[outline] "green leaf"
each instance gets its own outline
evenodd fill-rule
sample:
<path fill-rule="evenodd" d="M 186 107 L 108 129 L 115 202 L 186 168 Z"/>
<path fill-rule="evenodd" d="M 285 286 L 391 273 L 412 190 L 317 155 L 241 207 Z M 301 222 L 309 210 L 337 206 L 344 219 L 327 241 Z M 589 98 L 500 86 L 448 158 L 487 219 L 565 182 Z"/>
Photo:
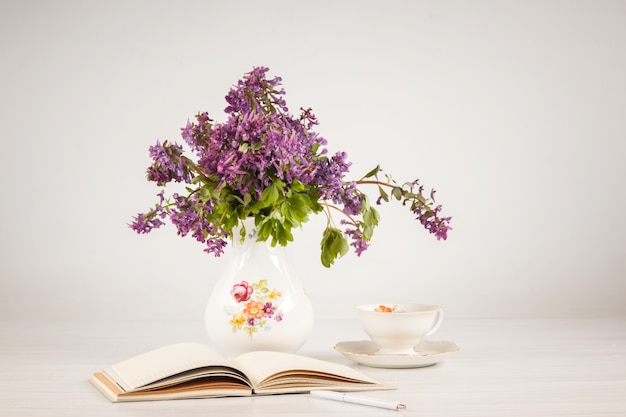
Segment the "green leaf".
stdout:
<path fill-rule="evenodd" d="M 301 192 L 305 190 L 305 185 L 298 180 L 296 179 L 295 178 L 291 184 L 292 191 Z"/>
<path fill-rule="evenodd" d="M 242 205 L 244 205 L 244 200 L 240 197 L 234 194 L 230 194 L 226 200 L 232 203 L 235 201 L 241 204 Z"/>
<path fill-rule="evenodd" d="M 293 235 L 291 231 L 291 226 L 287 224 L 284 224 L 278 223 L 277 229 L 279 233 L 278 234 L 278 243 L 282 246 L 286 246 L 288 243 L 293 241 L 294 239 Z"/>
<path fill-rule="evenodd" d="M 370 241 L 373 235 L 374 229 L 378 225 L 380 218 L 378 211 L 374 207 L 368 206 L 363 214 L 362 231 L 362 236 L 365 241 Z"/>
<path fill-rule="evenodd" d="M 363 178 L 369 178 L 375 176 L 377 173 L 381 171 L 381 169 L 379 165 L 377 165 L 377 166 L 366 174 L 365 175 Z"/>
<path fill-rule="evenodd" d="M 369 206 L 363 215 L 363 219 L 364 223 L 368 226 L 374 226 L 378 225 L 380 219 L 380 215 L 377 210 L 373 207 Z"/>
<path fill-rule="evenodd" d="M 271 221 L 270 219 L 266 219 L 257 225 L 257 234 L 258 240 L 263 241 L 265 241 L 270 237 L 272 229 Z"/>
<path fill-rule="evenodd" d="M 293 194 L 282 204 L 286 207 L 285 211 L 287 211 L 290 215 L 285 215 L 285 217 L 289 217 L 299 223 L 306 221 L 308 217 L 308 215 L 312 210 L 311 205 L 313 204 L 307 194 Z"/>
<path fill-rule="evenodd" d="M 385 202 L 389 202 L 389 196 L 385 190 L 380 186 L 378 186 L 380 195 Z"/>
<path fill-rule="evenodd" d="M 266 208 L 267 207 L 270 206 L 276 202 L 279 196 L 279 192 L 275 184 L 271 184 L 270 186 L 266 187 L 262 194 L 261 199 Z"/>
<path fill-rule="evenodd" d="M 293 216 L 290 210 L 290 206 L 287 201 L 280 205 L 281 214 L 285 217 L 288 218 Z"/>
<path fill-rule="evenodd" d="M 342 232 L 335 228 L 329 227 L 325 229 L 321 243 L 321 261 L 324 266 L 328 268 L 332 265 L 337 258 L 343 256 L 348 252 L 349 248 L 348 242 Z"/>
<path fill-rule="evenodd" d="M 402 188 L 397 186 L 394 186 L 392 190 L 392 194 L 397 200 L 401 200 L 403 196 L 404 193 Z"/>
<path fill-rule="evenodd" d="M 283 219 L 281 220 L 275 219 L 271 219 L 267 222 L 270 226 L 270 234 L 272 238 L 271 243 L 273 247 L 277 245 L 286 246 L 289 242 L 293 241 L 293 236 L 291 232 L 291 223 Z"/>

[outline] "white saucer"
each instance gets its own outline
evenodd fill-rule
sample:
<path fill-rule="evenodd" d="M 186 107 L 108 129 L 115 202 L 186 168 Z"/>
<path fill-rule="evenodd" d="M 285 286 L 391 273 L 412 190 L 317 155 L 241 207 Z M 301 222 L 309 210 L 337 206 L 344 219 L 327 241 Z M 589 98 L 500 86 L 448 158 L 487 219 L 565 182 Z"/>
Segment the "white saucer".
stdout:
<path fill-rule="evenodd" d="M 447 355 L 451 353 L 456 352 L 460 349 L 455 343 L 448 341 L 423 341 L 415 347 L 415 354 L 377 354 L 378 346 L 371 341 L 365 340 L 363 341 L 350 341 L 340 342 L 335 345 L 334 349 L 341 353 L 349 359 L 365 366 L 383 368 L 413 368 L 431 366 L 437 364 Z"/>

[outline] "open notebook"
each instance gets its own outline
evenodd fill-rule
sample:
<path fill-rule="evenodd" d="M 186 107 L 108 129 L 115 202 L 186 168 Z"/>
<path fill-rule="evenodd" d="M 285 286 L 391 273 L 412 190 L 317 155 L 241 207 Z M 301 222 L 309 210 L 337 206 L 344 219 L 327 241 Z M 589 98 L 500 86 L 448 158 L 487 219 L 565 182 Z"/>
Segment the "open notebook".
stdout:
<path fill-rule="evenodd" d="M 242 396 L 307 392 L 318 389 L 341 391 L 357 391 L 381 389 L 388 389 L 385 385 L 348 366 L 294 354 L 269 351 L 261 351 L 246 353 L 229 360 L 224 358 L 206 345 L 195 343 L 181 343 L 163 347 L 120 362 L 105 370 L 94 373 L 91 381 L 110 401 L 117 402 L 230 396 Z"/>

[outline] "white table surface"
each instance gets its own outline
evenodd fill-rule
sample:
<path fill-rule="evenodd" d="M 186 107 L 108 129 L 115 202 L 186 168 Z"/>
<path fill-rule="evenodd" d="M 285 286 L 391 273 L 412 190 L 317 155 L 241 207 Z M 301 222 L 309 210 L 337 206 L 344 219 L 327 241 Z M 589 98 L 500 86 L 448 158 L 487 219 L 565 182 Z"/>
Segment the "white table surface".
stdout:
<path fill-rule="evenodd" d="M 434 367 L 414 369 L 376 369 L 354 364 L 333 349 L 335 342 L 367 338 L 354 320 L 337 321 L 319 320 L 311 338 L 299 353 L 327 360 L 348 364 L 397 388 L 392 391 L 366 392 L 361 395 L 398 401 L 408 404 L 405 411 L 393 411 L 314 398 L 307 394 L 283 395 L 247 398 L 223 398 L 114 404 L 105 399 L 88 381 L 91 373 L 134 355 L 166 344 L 184 341 L 206 342 L 202 322 L 58 322 L 0 321 L 0 416 L 244 416 L 298 415 L 319 416 L 325 414 L 336 416 L 526 416 L 626 416 L 626 318 L 585 320 L 446 320 L 432 340 L 452 340 L 462 348 Z"/>

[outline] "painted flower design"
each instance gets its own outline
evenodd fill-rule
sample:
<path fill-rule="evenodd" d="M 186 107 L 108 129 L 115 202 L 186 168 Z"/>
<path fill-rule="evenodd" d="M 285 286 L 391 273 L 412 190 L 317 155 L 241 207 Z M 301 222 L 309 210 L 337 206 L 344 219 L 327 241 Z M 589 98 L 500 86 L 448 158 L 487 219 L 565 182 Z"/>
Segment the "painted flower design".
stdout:
<path fill-rule="evenodd" d="M 235 300 L 237 302 L 245 302 L 249 300 L 251 295 L 253 292 L 253 288 L 249 285 L 247 281 L 242 281 L 239 283 L 234 285 L 231 291 L 231 295 Z"/>
<path fill-rule="evenodd" d="M 263 308 L 264 316 L 270 317 L 273 315 L 274 311 L 274 306 L 271 304 L 273 303 L 266 303 Z"/>
<path fill-rule="evenodd" d="M 271 321 L 278 322 L 283 320 L 283 315 L 279 308 L 280 300 L 282 297 L 282 293 L 275 289 L 269 290 L 267 280 L 260 280 L 251 284 L 244 280 L 239 283 L 235 284 L 231 290 L 231 295 L 237 304 L 237 310 L 230 315 L 230 324 L 232 325 L 233 332 L 242 331 L 246 332 L 252 338 L 253 334 L 260 329 L 271 330 Z"/>
<path fill-rule="evenodd" d="M 246 306 L 243 312 L 248 318 L 261 319 L 264 317 L 264 307 L 265 307 L 263 303 L 254 301 L 250 301 Z"/>

